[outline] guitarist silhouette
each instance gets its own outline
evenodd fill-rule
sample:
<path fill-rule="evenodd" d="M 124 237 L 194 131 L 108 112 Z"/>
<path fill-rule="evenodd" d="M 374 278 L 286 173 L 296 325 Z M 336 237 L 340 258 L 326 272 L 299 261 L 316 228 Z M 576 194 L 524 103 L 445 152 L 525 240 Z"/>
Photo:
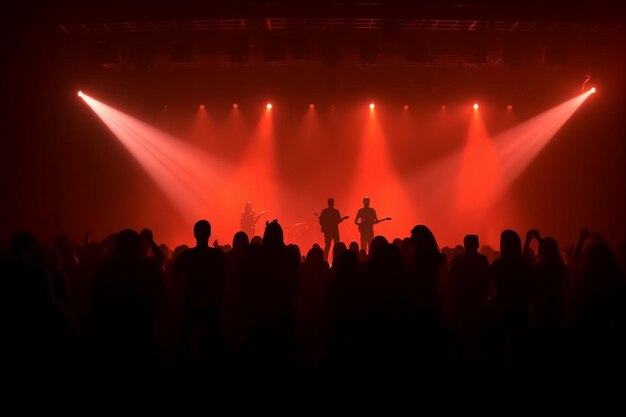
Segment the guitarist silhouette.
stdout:
<path fill-rule="evenodd" d="M 361 249 L 367 251 L 369 250 L 369 246 L 374 236 L 374 225 L 383 221 L 391 220 L 391 218 L 378 219 L 376 212 L 373 208 L 370 207 L 370 201 L 369 197 L 365 197 L 363 200 L 364 207 L 358 210 L 355 220 L 355 224 L 357 224 L 361 235 Z"/>
<path fill-rule="evenodd" d="M 265 210 L 257 214 L 253 208 L 252 204 L 249 200 L 245 206 L 243 211 L 241 213 L 241 219 L 240 217 L 241 225 L 241 230 L 245 232 L 251 240 L 255 235 L 255 228 L 256 224 L 262 215 L 265 214 Z"/>
<path fill-rule="evenodd" d="M 336 245 L 340 241 L 338 224 L 349 217 L 347 216 L 341 217 L 341 216 L 338 210 L 334 208 L 334 198 L 328 198 L 328 207 L 323 209 L 320 215 L 315 214 L 318 218 L 321 226 L 321 230 L 324 235 L 324 259 L 327 261 L 331 246 L 331 242 Z"/>

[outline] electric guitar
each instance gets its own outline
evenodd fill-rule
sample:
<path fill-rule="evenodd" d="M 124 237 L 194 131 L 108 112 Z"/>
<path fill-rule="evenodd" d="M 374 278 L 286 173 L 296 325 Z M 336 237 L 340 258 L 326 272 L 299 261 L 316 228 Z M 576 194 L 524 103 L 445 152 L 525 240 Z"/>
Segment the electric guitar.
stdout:
<path fill-rule="evenodd" d="M 349 216 L 345 216 L 341 218 L 338 223 L 340 223 L 349 218 Z M 322 233 L 326 233 L 326 230 L 324 225 L 321 226 L 321 231 Z M 320 220 L 320 215 L 318 213 L 314 213 L 316 217 Z"/>
<path fill-rule="evenodd" d="M 372 225 L 377 224 L 381 222 L 393 220 L 392 219 L 391 217 L 385 217 L 387 218 L 378 219 L 378 220 L 373 222 Z M 358 228 L 360 233 L 361 231 L 361 234 L 366 226 L 366 225 L 362 222 L 360 223 L 358 223 Z"/>
<path fill-rule="evenodd" d="M 266 211 L 264 210 L 260 212 L 256 215 L 254 222 L 254 224 L 256 224 L 262 215 L 266 214 Z"/>
<path fill-rule="evenodd" d="M 265 214 L 267 212 L 264 210 L 259 213 L 253 216 L 242 213 L 241 222 L 241 228 L 248 233 L 253 233 L 254 231 L 255 226 L 258 222 L 261 216 Z"/>

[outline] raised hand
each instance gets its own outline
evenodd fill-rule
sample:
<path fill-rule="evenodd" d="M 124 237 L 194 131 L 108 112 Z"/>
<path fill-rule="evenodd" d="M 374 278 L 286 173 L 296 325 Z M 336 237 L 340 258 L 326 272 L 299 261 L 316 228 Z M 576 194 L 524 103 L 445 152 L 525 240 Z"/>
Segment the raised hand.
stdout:
<path fill-rule="evenodd" d="M 588 239 L 589 238 L 591 234 L 587 228 L 582 228 L 579 236 L 580 241 L 584 241 Z"/>
<path fill-rule="evenodd" d="M 153 242 L 153 234 L 151 230 L 146 228 L 144 228 L 140 233 L 141 236 L 145 238 L 148 242 Z"/>

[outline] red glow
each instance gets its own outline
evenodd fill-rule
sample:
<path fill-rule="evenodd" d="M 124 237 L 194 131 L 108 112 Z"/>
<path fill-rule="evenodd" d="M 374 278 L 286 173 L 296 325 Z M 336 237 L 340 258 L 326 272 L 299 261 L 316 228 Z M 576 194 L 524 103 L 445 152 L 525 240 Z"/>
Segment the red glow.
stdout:
<path fill-rule="evenodd" d="M 446 110 L 447 108 L 447 106 L 445 105 L 441 105 L 441 110 Z"/>
<path fill-rule="evenodd" d="M 375 104 L 374 103 L 370 103 L 369 106 L 369 107 L 372 111 L 375 107 Z"/>
<path fill-rule="evenodd" d="M 505 185 L 512 183 L 521 174 L 575 112 L 592 93 L 590 90 L 542 113 L 496 136 L 494 140 L 499 163 L 502 169 Z"/>
<path fill-rule="evenodd" d="M 511 185 L 525 170 L 575 112 L 592 93 L 588 91 L 540 114 L 490 139 L 481 124 L 479 112 L 475 112 L 469 130 L 467 143 L 463 151 L 454 153 L 424 167 L 404 179 L 408 190 L 412 190 L 411 195 L 415 207 L 420 207 L 422 214 L 427 218 L 435 231 L 439 231 L 438 238 L 439 243 L 452 244 L 462 238 L 454 229 L 467 230 L 468 225 L 475 224 L 478 231 L 482 230 L 479 218 L 481 212 L 490 219 L 489 223 L 497 229 L 509 227 L 516 221 L 515 209 L 508 200 L 508 191 Z M 485 244 L 497 245 L 497 234 L 487 229 L 485 239 L 481 234 L 481 241 Z M 470 209 L 468 215 L 462 213 L 464 207 Z M 447 212 L 446 207 L 453 207 L 453 211 Z M 468 190 L 474 190 L 478 194 L 472 195 Z M 488 217 L 498 213 L 502 214 L 496 217 Z M 452 195 L 457 201 L 450 201 Z M 484 186 L 479 180 L 485 179 Z M 460 215 L 461 223 L 456 223 Z"/>
<path fill-rule="evenodd" d="M 201 105 L 193 118 L 186 135 L 186 137 L 190 138 L 191 142 L 200 146 L 203 146 L 210 142 L 215 136 L 215 127 L 210 115 L 205 109 L 205 105 Z"/>
<path fill-rule="evenodd" d="M 274 131 L 273 114 L 270 110 L 262 113 L 254 131 L 251 136 L 243 155 L 239 159 L 236 170 L 228 181 L 228 194 L 225 198 L 230 205 L 238 208 L 225 218 L 232 219 L 229 223 L 238 228 L 237 214 L 241 211 L 246 201 L 251 201 L 257 211 L 266 210 L 270 219 L 276 218 L 280 219 L 284 218 L 282 210 L 286 210 L 287 204 L 281 204 L 279 192 L 279 179 L 277 173 L 277 163 Z M 259 221 L 256 230 L 256 234 L 263 235 L 263 222 Z"/>
<path fill-rule="evenodd" d="M 312 109 L 316 108 L 315 107 L 315 105 L 311 103 L 310 105 L 309 103 L 309 108 Z"/>
<path fill-rule="evenodd" d="M 315 224 L 317 243 L 322 238 L 312 213 L 330 196 L 335 197 L 342 214 L 354 216 L 364 195 L 369 195 L 379 217 L 393 216 L 393 221 L 376 225 L 375 232 L 389 238 L 405 236 L 413 225 L 422 222 L 429 224 L 437 236 L 440 245 L 456 244 L 467 232 L 479 233 L 484 244 L 497 244 L 497 236 L 486 224 L 495 229 L 523 226 L 509 223 L 516 218 L 510 207 L 505 210 L 510 186 L 526 169 L 561 127 L 591 93 L 589 89 L 585 94 L 567 101 L 491 139 L 481 120 L 484 112 L 462 112 L 471 118 L 465 144 L 460 151 L 426 164 L 417 164 L 419 172 L 399 171 L 397 146 L 406 146 L 408 141 L 452 121 L 454 113 L 441 112 L 442 125 L 431 125 L 405 111 L 390 116 L 357 105 L 353 120 L 344 116 L 346 108 L 344 104 L 320 119 L 316 111 L 302 111 L 298 134 L 286 129 L 281 121 L 273 129 L 273 118 L 282 114 L 262 110 L 255 129 L 234 105 L 223 127 L 209 112 L 196 110 L 188 132 L 180 138 L 171 136 L 130 116 L 86 96 L 81 96 L 136 160 L 180 214 L 184 224 L 177 217 L 163 222 L 180 233 L 171 237 L 176 244 L 189 241 L 189 231 L 194 221 L 204 216 L 213 222 L 215 236 L 221 243 L 230 240 L 238 227 L 238 214 L 247 200 L 251 200 L 257 210 L 267 210 L 268 214 L 258 224 L 257 233 L 262 234 L 264 221 L 278 218 L 285 227 L 287 241 L 299 243 L 304 251 L 310 247 L 309 239 L 295 228 L 296 224 Z M 342 241 L 358 240 L 358 232 L 351 220 L 341 225 Z M 216 157 L 220 144 L 229 144 L 231 150 L 240 145 L 236 153 L 227 154 L 231 165 Z M 197 147 L 190 143 L 190 139 L 202 138 Z M 338 139 L 353 140 L 337 147 Z M 300 155 L 311 155 L 310 162 Z"/>
<path fill-rule="evenodd" d="M 269 110 L 271 110 L 273 106 L 271 105 L 273 104 L 269 103 L 266 105 L 266 109 Z"/>
<path fill-rule="evenodd" d="M 510 103 L 508 106 L 507 104 L 507 110 L 509 110 L 509 111 L 513 109 L 513 107 Z"/>
<path fill-rule="evenodd" d="M 404 236 L 418 217 L 417 208 L 411 206 L 403 183 L 394 166 L 392 158 L 388 148 L 388 142 L 378 112 L 370 111 L 365 115 L 360 111 L 357 116 L 356 123 L 365 123 L 365 129 L 360 145 L 353 175 L 347 187 L 350 196 L 347 200 L 354 212 L 348 213 L 353 219 L 357 209 L 362 206 L 362 198 L 367 195 L 371 198 L 371 205 L 376 211 L 379 218 L 392 217 L 392 221 L 379 224 L 375 228 L 375 233 L 389 237 Z M 347 227 L 348 237 L 352 240 L 359 241 L 359 234 L 355 227 Z"/>
<path fill-rule="evenodd" d="M 473 109 L 476 110 L 479 108 L 478 102 L 477 104 L 476 102 L 473 106 Z"/>
<path fill-rule="evenodd" d="M 406 104 L 403 106 L 404 110 L 408 110 L 409 109 L 409 105 L 407 104 Z"/>
<path fill-rule="evenodd" d="M 77 94 L 79 97 L 82 97 L 83 95 L 82 91 L 79 90 Z"/>
<path fill-rule="evenodd" d="M 232 107 L 235 109 L 239 109 L 237 108 L 239 107 L 237 103 L 233 103 Z"/>
<path fill-rule="evenodd" d="M 144 122 L 83 94 L 82 98 L 125 148 L 131 154 L 179 212 L 184 223 L 178 225 L 179 234 L 171 237 L 178 242 L 189 242 L 188 232 L 197 219 L 206 217 L 208 212 L 215 213 L 219 217 L 225 216 L 233 210 L 239 210 L 239 207 L 228 207 L 226 197 L 230 192 L 224 188 L 232 171 L 231 167 L 218 159 L 204 152 L 199 148 L 159 130 Z M 215 238 L 223 240 L 230 239 L 232 230 L 224 230 L 223 226 L 215 229 Z M 180 223 L 179 219 L 171 219 L 175 223 Z"/>
<path fill-rule="evenodd" d="M 593 86 L 590 90 L 591 93 L 595 93 L 596 92 L 596 88 L 594 87 Z"/>
<path fill-rule="evenodd" d="M 501 175 L 494 149 L 480 113 L 475 111 L 471 117 L 466 145 L 463 151 L 457 182 L 456 202 L 453 207 L 457 210 L 454 220 L 460 222 L 455 229 L 460 230 L 472 230 L 485 238 L 485 240 L 494 241 L 498 235 L 494 225 L 497 213 L 491 211 L 495 202 L 496 193 L 500 188 Z M 463 236 L 459 235 L 455 239 L 461 240 Z M 489 218 L 490 222 L 485 222 L 484 218 Z"/>

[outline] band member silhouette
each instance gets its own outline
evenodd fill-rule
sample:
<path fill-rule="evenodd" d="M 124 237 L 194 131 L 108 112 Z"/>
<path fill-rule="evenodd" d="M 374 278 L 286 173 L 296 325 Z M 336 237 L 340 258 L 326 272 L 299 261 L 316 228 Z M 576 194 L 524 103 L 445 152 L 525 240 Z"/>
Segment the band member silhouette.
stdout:
<path fill-rule="evenodd" d="M 331 247 L 331 242 L 336 245 L 340 240 L 338 225 L 349 216 L 341 217 L 340 212 L 334 206 L 334 198 L 328 198 L 328 207 L 323 209 L 318 217 L 321 230 L 324 235 L 324 259 L 327 260 Z"/>
<path fill-rule="evenodd" d="M 361 236 L 361 249 L 368 251 L 371 242 L 374 236 L 374 232 L 373 225 L 384 221 L 391 220 L 390 217 L 378 220 L 376 212 L 373 208 L 370 208 L 370 201 L 369 197 L 365 197 L 363 200 L 364 207 L 358 210 L 354 223 L 358 225 Z"/>
<path fill-rule="evenodd" d="M 363 199 L 363 207 L 358 210 L 354 223 L 358 225 L 361 238 L 361 248 L 367 251 L 374 236 L 374 224 L 378 222 L 376 211 L 370 207 L 370 200 L 368 196 Z"/>
<path fill-rule="evenodd" d="M 250 239 L 256 235 L 255 230 L 256 224 L 262 215 L 265 214 L 265 211 L 261 211 L 261 212 L 257 214 L 252 206 L 252 204 L 249 200 L 245 205 L 244 209 L 241 213 L 241 219 L 240 217 L 241 226 L 241 230 L 247 234 Z"/>

